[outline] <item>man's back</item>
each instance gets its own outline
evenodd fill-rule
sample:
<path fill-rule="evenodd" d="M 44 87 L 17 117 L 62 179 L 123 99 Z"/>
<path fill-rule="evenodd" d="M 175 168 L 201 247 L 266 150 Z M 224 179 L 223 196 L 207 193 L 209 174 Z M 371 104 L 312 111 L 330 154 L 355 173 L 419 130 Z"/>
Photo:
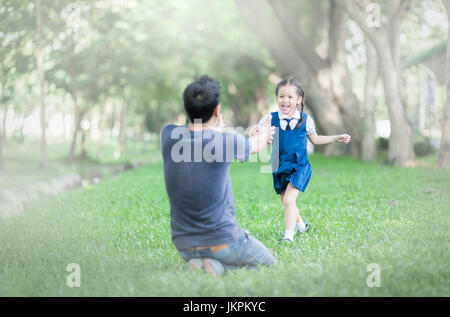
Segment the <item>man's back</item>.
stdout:
<path fill-rule="evenodd" d="M 234 204 L 229 171 L 231 161 L 236 158 L 242 161 L 247 160 L 249 155 L 249 145 L 248 140 L 236 134 L 228 133 L 221 133 L 210 130 L 199 132 L 189 131 L 187 127 L 180 127 L 173 125 L 168 125 L 161 130 L 161 141 L 164 165 L 165 183 L 171 206 L 171 216 L 172 238 L 175 245 L 178 249 L 185 249 L 197 246 L 211 246 L 230 243 L 238 239 L 242 231 L 237 224 L 234 213 Z"/>

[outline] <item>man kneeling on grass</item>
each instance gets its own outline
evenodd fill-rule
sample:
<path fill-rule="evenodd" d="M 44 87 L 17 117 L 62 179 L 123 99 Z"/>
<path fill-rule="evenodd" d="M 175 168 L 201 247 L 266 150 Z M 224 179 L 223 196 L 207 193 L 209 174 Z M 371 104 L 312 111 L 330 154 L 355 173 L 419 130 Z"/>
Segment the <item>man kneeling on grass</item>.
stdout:
<path fill-rule="evenodd" d="M 257 135 L 247 139 L 239 134 L 225 131 L 221 115 L 220 96 L 220 87 L 217 81 L 207 76 L 203 76 L 186 88 L 183 94 L 184 106 L 190 121 L 189 126 L 166 125 L 161 132 L 161 141 L 164 166 L 165 184 L 171 207 L 171 218 L 172 240 L 183 259 L 189 263 L 191 269 L 195 270 L 202 269 L 210 275 L 219 275 L 230 269 L 241 267 L 253 268 L 262 265 L 270 266 L 277 260 L 263 244 L 238 226 L 235 215 L 230 176 L 230 164 L 235 158 L 243 162 L 248 160 L 250 154 L 257 153 L 273 140 L 274 129 L 268 125 Z"/>

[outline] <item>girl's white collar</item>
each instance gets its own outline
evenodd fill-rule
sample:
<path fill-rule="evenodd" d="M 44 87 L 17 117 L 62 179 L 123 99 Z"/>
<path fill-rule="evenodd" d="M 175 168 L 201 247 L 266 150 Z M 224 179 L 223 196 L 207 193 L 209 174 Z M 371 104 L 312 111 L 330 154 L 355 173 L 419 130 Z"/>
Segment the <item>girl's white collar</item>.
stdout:
<path fill-rule="evenodd" d="M 280 120 L 287 119 L 300 119 L 300 113 L 297 108 L 292 116 L 293 117 L 289 117 L 281 112 L 282 111 L 278 110 L 278 116 Z"/>

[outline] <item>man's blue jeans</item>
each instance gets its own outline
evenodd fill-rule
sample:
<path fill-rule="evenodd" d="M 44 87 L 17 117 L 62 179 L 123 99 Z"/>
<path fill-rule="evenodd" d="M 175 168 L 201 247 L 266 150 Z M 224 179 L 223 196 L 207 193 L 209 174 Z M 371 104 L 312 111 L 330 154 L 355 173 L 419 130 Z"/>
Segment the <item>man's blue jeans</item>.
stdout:
<path fill-rule="evenodd" d="M 269 266 L 277 262 L 276 258 L 273 255 L 261 242 L 252 236 L 244 229 L 240 238 L 221 251 L 214 253 L 209 249 L 195 250 L 178 250 L 182 258 L 186 261 L 193 259 L 204 258 L 214 259 L 220 262 L 223 266 L 225 270 L 230 270 L 243 267 L 251 268 L 255 268 L 259 265 Z"/>

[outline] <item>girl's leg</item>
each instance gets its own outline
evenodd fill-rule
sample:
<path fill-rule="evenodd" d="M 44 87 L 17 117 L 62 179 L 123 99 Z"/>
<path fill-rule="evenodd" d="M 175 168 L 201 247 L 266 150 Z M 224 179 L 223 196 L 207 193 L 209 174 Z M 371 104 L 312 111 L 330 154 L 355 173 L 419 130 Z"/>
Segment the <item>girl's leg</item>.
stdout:
<path fill-rule="evenodd" d="M 300 191 L 289 183 L 286 190 L 280 194 L 280 198 L 284 208 L 285 216 L 285 220 L 286 230 L 294 231 L 296 224 L 304 222 L 300 215 L 299 211 L 297 207 L 297 198 Z"/>
<path fill-rule="evenodd" d="M 298 207 L 297 209 L 296 216 L 297 216 L 296 219 L 296 223 L 303 222 L 303 221 L 299 213 Z M 284 208 L 284 196 L 286 192 L 286 190 L 284 191 L 280 194 L 280 198 Z M 290 182 L 289 185 L 291 186 Z M 294 206 L 297 207 L 296 205 Z"/>
<path fill-rule="evenodd" d="M 282 201 L 285 213 L 285 226 L 287 230 L 295 232 L 297 221 L 298 223 L 301 219 L 298 208 L 297 209 L 296 201 L 300 191 L 289 183 L 287 188 L 285 192 L 279 197 L 282 197 Z"/>

